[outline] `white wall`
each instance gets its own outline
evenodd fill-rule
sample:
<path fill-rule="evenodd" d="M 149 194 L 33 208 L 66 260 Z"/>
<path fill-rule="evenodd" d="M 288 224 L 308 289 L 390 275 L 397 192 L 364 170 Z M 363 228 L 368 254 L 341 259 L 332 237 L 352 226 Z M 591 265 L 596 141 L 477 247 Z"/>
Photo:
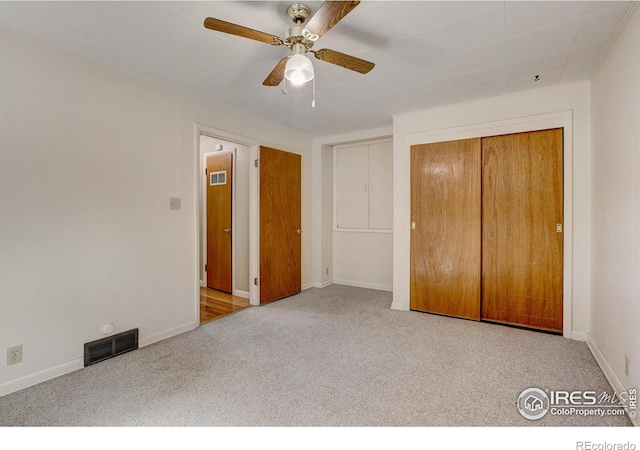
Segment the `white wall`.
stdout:
<path fill-rule="evenodd" d="M 565 212 L 565 263 L 565 267 L 569 267 L 569 274 L 565 273 L 565 304 L 573 307 L 565 311 L 565 318 L 571 317 L 570 323 L 565 322 L 565 335 L 585 340 L 589 329 L 590 272 L 590 247 L 591 171 L 589 82 L 572 84 L 509 95 L 479 101 L 394 116 L 393 130 L 394 142 L 394 214 L 393 309 L 409 310 L 409 289 L 410 267 L 409 259 L 410 237 L 410 144 L 440 136 L 439 140 L 458 139 L 464 137 L 482 136 L 500 130 L 506 133 L 568 125 L 570 129 L 565 135 Z"/>
<path fill-rule="evenodd" d="M 196 122 L 254 139 L 267 146 L 303 154 L 303 283 L 311 284 L 311 136 L 214 105 L 95 61 L 62 50 L 2 27 L 0 31 L 0 100 L 0 340 L 0 351 L 17 344 L 24 345 L 24 362 L 8 367 L 0 362 L 0 395 L 81 367 L 84 343 L 102 337 L 101 326 L 110 321 L 118 332 L 139 327 L 142 346 L 195 327 L 198 296 L 197 173 L 197 147 Z M 182 198 L 182 210 L 169 210 L 169 196 Z"/>
<path fill-rule="evenodd" d="M 333 236 L 333 251 L 334 283 L 381 290 L 392 291 L 393 271 L 393 233 L 345 231 L 334 231 Z"/>
<path fill-rule="evenodd" d="M 250 257 L 249 248 L 250 236 L 249 232 L 250 208 L 250 194 L 249 190 L 250 180 L 250 150 L 248 146 L 204 135 L 200 135 L 200 161 L 199 171 L 201 179 L 201 185 L 205 190 L 208 180 L 204 172 L 203 158 L 204 154 L 216 153 L 215 145 L 222 145 L 222 151 L 236 149 L 234 162 L 235 172 L 233 182 L 233 236 L 234 248 L 232 265 L 234 294 L 248 298 L 250 287 Z M 206 274 L 204 270 L 204 261 L 206 257 L 206 249 L 203 248 L 205 219 L 206 211 L 203 201 L 204 192 L 202 188 L 198 193 L 198 197 L 200 220 L 200 230 L 199 234 L 200 246 L 200 282 L 203 287 L 206 283 Z"/>
<path fill-rule="evenodd" d="M 593 175 L 592 254 L 592 278 L 591 337 L 625 389 L 640 387 L 640 8 L 637 8 L 593 79 L 591 85 Z M 631 359 L 630 376 L 625 375 L 624 366 L 625 354 Z"/>
<path fill-rule="evenodd" d="M 333 166 L 333 146 L 322 146 L 320 155 L 321 157 L 321 169 L 322 183 L 320 191 L 321 197 L 318 202 L 314 201 L 314 205 L 319 205 L 321 209 L 321 224 L 313 224 L 321 230 L 321 251 L 318 256 L 320 257 L 322 270 L 320 277 L 321 286 L 325 286 L 332 283 L 334 270 L 333 261 Z M 317 170 L 314 166 L 314 175 Z"/>
<path fill-rule="evenodd" d="M 333 169 L 333 146 L 358 142 L 365 142 L 391 136 L 391 127 L 385 127 L 355 132 L 318 137 L 313 140 L 313 195 L 314 201 L 313 218 L 315 234 L 313 268 L 314 286 L 323 287 L 334 282 L 338 283 L 384 290 L 392 290 L 392 257 L 393 241 L 391 233 L 333 232 Z"/>

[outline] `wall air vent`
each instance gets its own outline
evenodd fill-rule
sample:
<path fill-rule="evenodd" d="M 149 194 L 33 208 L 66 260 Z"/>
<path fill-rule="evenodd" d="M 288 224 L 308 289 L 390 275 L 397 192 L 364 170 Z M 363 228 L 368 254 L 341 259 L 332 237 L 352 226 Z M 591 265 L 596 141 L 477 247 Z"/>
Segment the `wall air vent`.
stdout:
<path fill-rule="evenodd" d="M 209 176 L 210 186 L 223 185 L 227 184 L 227 171 L 219 171 L 217 172 L 212 172 Z"/>
<path fill-rule="evenodd" d="M 138 328 L 84 344 L 84 367 L 91 365 L 104 360 L 138 348 Z"/>

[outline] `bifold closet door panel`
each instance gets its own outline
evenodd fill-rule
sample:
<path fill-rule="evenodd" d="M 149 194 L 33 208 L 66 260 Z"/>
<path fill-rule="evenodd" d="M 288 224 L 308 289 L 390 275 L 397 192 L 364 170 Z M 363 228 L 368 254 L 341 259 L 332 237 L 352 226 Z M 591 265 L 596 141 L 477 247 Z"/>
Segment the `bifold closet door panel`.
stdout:
<path fill-rule="evenodd" d="M 340 148 L 337 152 L 336 190 L 339 194 L 336 199 L 337 204 L 336 209 L 337 214 L 336 223 L 338 228 L 368 229 L 369 225 L 369 202 L 368 145 Z"/>
<path fill-rule="evenodd" d="M 562 290 L 563 246 L 562 229 L 563 207 L 563 150 L 562 129 L 549 130 L 482 138 L 482 319 L 552 331 L 562 331 Z"/>
<path fill-rule="evenodd" d="M 369 181 L 369 229 L 393 230 L 393 159 L 392 142 L 388 141 L 369 145 Z"/>
<path fill-rule="evenodd" d="M 464 140 L 411 146 L 411 233 L 410 256 L 411 264 L 410 287 L 410 309 L 415 310 L 471 319 L 480 320 L 480 301 L 481 247 L 480 238 L 481 216 L 480 171 L 481 139 Z"/>

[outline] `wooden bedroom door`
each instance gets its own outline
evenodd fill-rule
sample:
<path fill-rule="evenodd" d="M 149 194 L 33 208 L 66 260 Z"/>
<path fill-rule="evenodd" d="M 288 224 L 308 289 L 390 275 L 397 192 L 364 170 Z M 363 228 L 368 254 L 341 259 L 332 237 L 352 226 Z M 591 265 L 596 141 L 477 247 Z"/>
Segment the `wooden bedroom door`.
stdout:
<path fill-rule="evenodd" d="M 291 153 L 266 147 L 260 147 L 259 167 L 260 173 L 259 215 L 260 239 L 259 249 L 260 273 L 259 279 L 260 305 L 299 293 L 301 289 L 301 242 L 302 238 L 301 219 L 301 156 Z"/>
<path fill-rule="evenodd" d="M 563 325 L 563 133 L 562 129 L 549 130 L 483 138 L 482 143 L 482 319 L 562 333 Z"/>
<path fill-rule="evenodd" d="M 233 157 L 232 153 L 207 157 L 207 165 L 206 169 L 207 181 L 207 259 L 206 263 L 207 287 L 227 293 L 232 293 L 232 187 Z"/>
<path fill-rule="evenodd" d="M 411 146 L 411 242 L 410 309 L 476 320 L 480 320 L 480 253 L 481 201 L 480 192 L 481 182 L 480 171 L 481 139 L 463 140 Z"/>

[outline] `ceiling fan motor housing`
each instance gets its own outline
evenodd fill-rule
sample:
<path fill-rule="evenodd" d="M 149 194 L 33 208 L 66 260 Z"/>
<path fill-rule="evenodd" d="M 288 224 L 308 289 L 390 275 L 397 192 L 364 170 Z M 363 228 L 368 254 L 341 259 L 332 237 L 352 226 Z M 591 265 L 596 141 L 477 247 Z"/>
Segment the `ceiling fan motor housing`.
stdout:
<path fill-rule="evenodd" d="M 310 15 L 310 10 L 308 6 L 304 4 L 300 3 L 294 3 L 288 7 L 287 12 L 289 16 L 293 21 L 295 23 L 299 25 L 303 24 Z"/>
<path fill-rule="evenodd" d="M 284 41 L 287 46 L 292 49 L 296 48 L 298 43 L 308 49 L 314 46 L 314 40 L 309 39 L 310 35 L 304 27 L 300 26 L 295 26 L 287 30 Z"/>

